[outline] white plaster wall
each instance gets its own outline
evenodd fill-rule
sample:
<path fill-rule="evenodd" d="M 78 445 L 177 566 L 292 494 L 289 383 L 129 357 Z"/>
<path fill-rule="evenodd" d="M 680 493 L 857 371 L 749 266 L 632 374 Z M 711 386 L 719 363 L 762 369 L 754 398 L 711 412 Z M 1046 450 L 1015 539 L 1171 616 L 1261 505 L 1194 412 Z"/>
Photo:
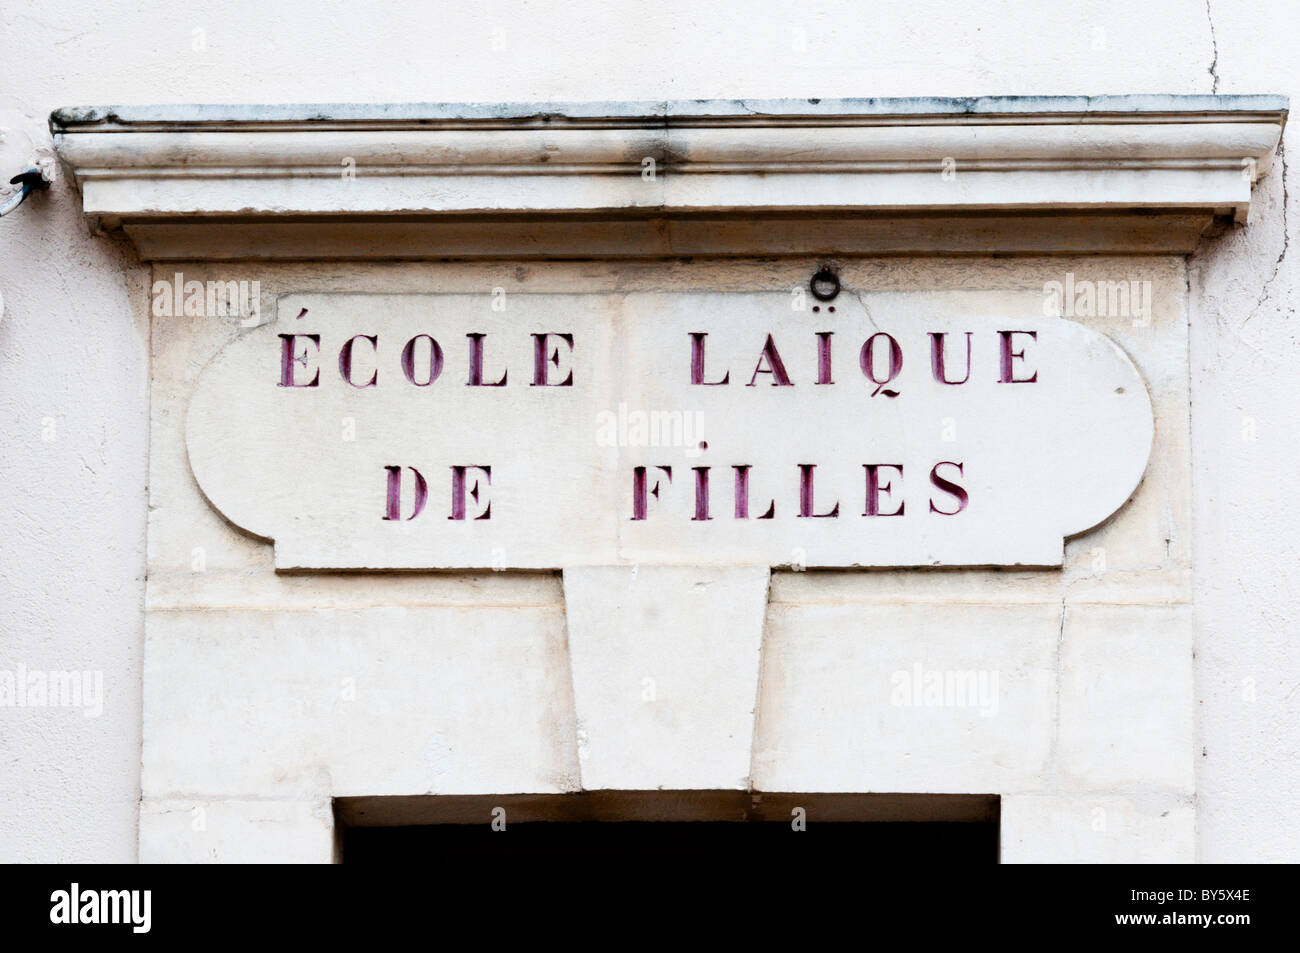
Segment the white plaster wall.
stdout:
<path fill-rule="evenodd" d="M 56 2 L 8 12 L 0 38 L 0 124 L 10 129 L 0 150 L 5 178 L 18 171 L 27 140 L 45 141 L 45 117 L 55 106 L 108 103 L 619 99 L 897 95 L 1266 92 L 1300 95 L 1300 69 L 1292 52 L 1300 11 L 1290 0 L 1245 5 L 1199 0 L 964 3 L 789 3 L 493 2 L 477 4 L 230 2 Z M 0 667 L 103 669 L 108 697 L 100 719 L 58 709 L 0 712 L 0 859 L 119 861 L 136 857 L 147 428 L 147 326 L 138 312 L 144 271 L 110 241 L 88 238 L 66 182 L 0 223 L 0 439 Z M 1300 458 L 1289 435 L 1296 401 L 1291 323 L 1299 276 L 1287 245 L 1283 166 L 1259 184 L 1252 228 L 1206 246 L 1190 268 L 1197 635 L 1198 853 L 1203 861 L 1298 859 L 1300 822 L 1291 806 L 1300 775 L 1296 738 L 1300 646 L 1290 635 L 1300 596 L 1290 579 L 1296 555 L 1287 480 Z M 56 419 L 56 440 L 40 438 L 45 417 Z"/>

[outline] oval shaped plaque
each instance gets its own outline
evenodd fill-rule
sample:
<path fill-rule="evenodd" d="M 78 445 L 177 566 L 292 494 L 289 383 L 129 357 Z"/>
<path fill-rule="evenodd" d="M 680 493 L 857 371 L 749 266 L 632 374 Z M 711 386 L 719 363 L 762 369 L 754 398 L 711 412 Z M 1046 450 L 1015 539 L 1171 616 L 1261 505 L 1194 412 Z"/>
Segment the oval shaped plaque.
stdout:
<path fill-rule="evenodd" d="M 207 499 L 233 524 L 273 542 L 279 569 L 560 568 L 579 565 L 705 563 L 820 566 L 1059 566 L 1064 539 L 1092 528 L 1119 509 L 1142 480 L 1155 427 L 1149 396 L 1137 368 L 1112 340 L 1075 322 L 931 308 L 926 295 L 840 296 L 832 307 L 782 293 L 637 293 L 633 294 L 391 295 L 290 295 L 279 299 L 276 321 L 240 334 L 205 367 L 191 400 L 186 429 L 191 468 Z"/>

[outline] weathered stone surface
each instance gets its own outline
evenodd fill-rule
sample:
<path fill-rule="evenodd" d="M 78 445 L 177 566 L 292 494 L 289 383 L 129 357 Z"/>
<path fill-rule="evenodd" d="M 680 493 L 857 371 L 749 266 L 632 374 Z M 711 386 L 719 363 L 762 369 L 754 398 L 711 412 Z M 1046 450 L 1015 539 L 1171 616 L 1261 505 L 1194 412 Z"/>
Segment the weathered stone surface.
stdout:
<path fill-rule="evenodd" d="M 1059 759 L 1064 780 L 1076 789 L 1118 790 L 1157 786 L 1190 795 L 1194 785 L 1191 743 L 1193 711 L 1192 606 L 1113 606 L 1081 605 L 1068 608 L 1063 629 Z"/>
<path fill-rule="evenodd" d="M 93 224 L 123 227 L 146 257 L 405 257 L 422 254 L 562 256 L 613 255 L 884 253 L 1188 251 L 1222 211 L 1246 220 L 1254 176 L 1268 171 L 1286 114 L 1286 99 L 1266 96 L 1012 97 L 742 100 L 592 103 L 195 107 L 110 107 L 59 110 L 52 118 L 56 144 L 83 191 L 83 210 Z M 444 218 L 457 217 L 450 243 Z"/>
<path fill-rule="evenodd" d="M 1167 795 L 1138 795 L 1070 794 L 1050 795 L 1032 794 L 1007 797 L 1001 799 L 1001 863 L 1079 863 L 1124 864 L 1192 863 L 1195 858 L 1195 812 L 1189 798 Z"/>
<path fill-rule="evenodd" d="M 1020 322 L 1044 320 L 1044 285 L 1072 272 L 1081 280 L 1120 276 L 1153 282 L 1150 316 L 1077 316 L 1075 321 L 1116 341 L 1147 381 L 1158 424 L 1145 477 L 1114 519 L 1066 542 L 1063 569 L 892 569 L 867 572 L 774 572 L 765 588 L 766 566 L 573 566 L 558 574 L 517 572 L 353 573 L 275 572 L 273 547 L 233 527 L 205 499 L 191 476 L 185 445 L 184 413 L 204 364 L 249 331 L 235 319 L 155 319 L 147 693 L 144 718 L 146 803 L 172 796 L 218 801 L 274 798 L 309 804 L 333 796 L 353 797 L 642 787 L 977 793 L 1002 795 L 1004 859 L 1015 859 L 1018 842 L 1062 860 L 1104 855 L 1093 839 L 1059 833 L 1079 796 L 1086 827 L 1096 797 L 1153 806 L 1151 814 L 1109 810 L 1113 838 L 1155 845 L 1147 823 L 1160 832 L 1188 800 L 1174 762 L 1190 759 L 1191 721 L 1152 734 L 1170 750 L 1142 766 L 1151 738 L 1122 736 L 1134 713 L 1149 711 L 1138 676 L 1112 671 L 1108 653 L 1134 661 L 1123 640 L 1137 625 L 1145 657 L 1161 665 L 1178 658 L 1172 633 L 1190 596 L 1188 537 L 1184 277 L 1177 261 L 1106 260 L 847 262 L 841 273 L 883 323 L 880 310 L 945 317 L 1002 313 Z M 586 299 L 686 294 L 704 297 L 763 289 L 789 306 L 791 287 L 806 282 L 807 270 L 793 263 L 712 263 L 518 266 L 475 264 L 345 266 L 328 275 L 305 263 L 263 270 L 262 313 L 271 321 L 281 294 L 456 294 L 490 317 L 493 287 L 506 288 L 510 316 L 529 292 Z M 998 671 L 997 715 L 981 716 L 981 705 L 926 705 L 924 678 L 932 672 Z M 691 584 L 708 579 L 733 611 L 696 619 Z M 475 752 L 463 775 L 429 777 L 427 752 Z M 912 675 L 922 662 L 920 705 L 893 705 L 894 673 Z M 1104 696 L 1063 697 L 1075 672 L 1109 679 Z M 482 710 L 453 706 L 452 667 L 475 684 Z M 356 677 L 359 694 L 347 719 L 331 705 L 344 677 Z M 702 464 L 678 447 L 654 447 L 687 468 Z M 428 684 L 442 687 L 405 705 L 375 708 L 381 700 L 416 696 Z M 221 270 L 186 265 L 186 276 L 206 281 Z M 1025 795 L 1053 808 L 1042 816 L 1021 805 Z M 433 730 L 443 731 L 446 746 L 416 745 Z M 172 822 L 189 833 L 188 801 Z M 646 677 L 654 679 L 655 702 L 643 700 Z M 595 433 L 595 417 L 579 421 L 588 440 Z M 532 354 L 524 349 L 521 366 L 531 382 Z M 927 425 L 942 447 L 942 419 Z M 665 495 L 652 513 L 670 513 Z M 1109 757 L 1124 776 L 1106 774 Z"/>
<path fill-rule="evenodd" d="M 758 728 L 754 754 L 755 787 L 771 791 L 943 791 L 957 793 L 1006 792 L 1038 788 L 1049 764 L 1056 702 L 1056 634 L 1060 605 L 998 605 L 933 602 L 913 605 L 815 604 L 774 604 L 768 616 Z"/>
<path fill-rule="evenodd" d="M 584 789 L 742 789 L 750 786 L 750 761 L 768 575 L 766 567 L 579 567 L 565 570 L 564 583 L 582 785 Z"/>
<path fill-rule="evenodd" d="M 294 796 L 436 793 L 555 792 L 577 788 L 572 708 L 561 605 L 552 603 L 334 609 L 312 609 L 309 596 L 274 609 L 152 611 L 147 626 L 144 736 L 142 783 L 146 797 L 199 792 L 211 797 Z"/>
<path fill-rule="evenodd" d="M 334 814 L 329 800 L 244 800 L 197 798 L 145 798 L 140 807 L 140 863 L 215 863 L 238 864 L 328 863 L 336 859 Z"/>

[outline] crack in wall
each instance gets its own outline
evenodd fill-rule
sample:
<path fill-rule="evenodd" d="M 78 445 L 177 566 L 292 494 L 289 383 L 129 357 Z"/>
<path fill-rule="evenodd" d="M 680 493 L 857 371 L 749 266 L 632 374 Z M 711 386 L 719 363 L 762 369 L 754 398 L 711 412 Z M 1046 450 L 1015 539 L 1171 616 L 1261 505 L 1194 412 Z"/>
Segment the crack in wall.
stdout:
<path fill-rule="evenodd" d="M 1270 295 L 1273 283 L 1277 279 L 1282 264 L 1289 250 L 1289 191 L 1287 179 L 1288 173 L 1284 138 L 1279 140 L 1277 156 L 1281 166 L 1282 206 L 1281 214 L 1283 239 L 1282 248 L 1273 265 L 1271 273 L 1262 285 L 1260 294 L 1254 306 L 1242 323 L 1243 328 L 1262 307 Z M 1288 307 L 1288 314 L 1294 313 L 1294 307 Z"/>
<path fill-rule="evenodd" d="M 1208 71 L 1212 79 L 1211 94 L 1217 94 L 1220 79 L 1217 69 L 1218 56 L 1217 41 L 1210 4 L 1210 0 L 1206 0 L 1205 6 L 1212 47 L 1212 59 Z"/>

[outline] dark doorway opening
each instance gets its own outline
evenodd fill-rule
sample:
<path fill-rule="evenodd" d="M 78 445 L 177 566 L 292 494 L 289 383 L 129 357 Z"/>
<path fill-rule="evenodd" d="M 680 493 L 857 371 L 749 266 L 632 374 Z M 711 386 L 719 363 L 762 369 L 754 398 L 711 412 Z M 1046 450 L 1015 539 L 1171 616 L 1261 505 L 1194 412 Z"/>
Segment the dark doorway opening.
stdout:
<path fill-rule="evenodd" d="M 427 862 L 430 857 L 508 860 L 562 852 L 569 858 L 609 859 L 615 856 L 688 855 L 703 850 L 724 850 L 734 860 L 750 856 L 765 863 L 778 859 L 805 863 L 866 856 L 874 863 L 972 865 L 998 863 L 999 799 L 991 795 L 802 794 L 711 791 L 689 792 L 588 792 L 564 795 L 448 796 L 335 799 L 339 856 L 344 863 L 363 866 Z"/>

